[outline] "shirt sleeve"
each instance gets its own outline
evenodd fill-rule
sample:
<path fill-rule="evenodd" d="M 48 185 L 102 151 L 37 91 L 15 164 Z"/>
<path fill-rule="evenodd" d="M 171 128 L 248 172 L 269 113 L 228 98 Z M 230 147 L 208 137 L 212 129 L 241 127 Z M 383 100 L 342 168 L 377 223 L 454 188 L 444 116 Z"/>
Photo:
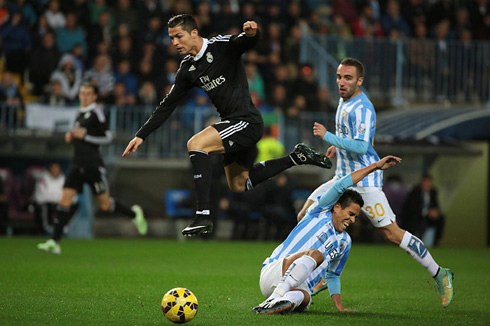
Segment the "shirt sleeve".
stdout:
<path fill-rule="evenodd" d="M 187 81 L 181 72 L 180 67 L 177 72 L 175 82 L 172 86 L 169 93 L 165 97 L 159 104 L 150 117 L 141 128 L 137 131 L 136 136 L 140 138 L 144 139 L 163 124 L 168 118 L 172 113 L 187 93 L 193 86 L 192 84 Z"/>
<path fill-rule="evenodd" d="M 331 296 L 334 294 L 341 294 L 341 287 L 340 276 L 344 268 L 348 258 L 350 252 L 351 242 L 349 241 L 346 249 L 345 249 L 343 254 L 333 261 L 331 263 L 328 268 L 326 275 L 326 278 L 329 292 Z"/>
<path fill-rule="evenodd" d="M 234 52 L 238 55 L 240 55 L 247 51 L 253 47 L 257 44 L 260 38 L 261 34 L 259 29 L 257 29 L 256 34 L 253 36 L 247 36 L 245 32 L 243 32 L 237 35 L 232 36 L 230 44 L 233 52 Z"/>
<path fill-rule="evenodd" d="M 84 138 L 84 141 L 90 143 L 98 145 L 106 145 L 111 143 L 113 138 L 111 131 L 109 130 L 107 120 L 102 107 L 99 106 L 92 111 L 96 117 L 96 123 L 94 123 L 94 127 L 87 130 L 87 133 Z"/>
<path fill-rule="evenodd" d="M 352 129 L 353 132 L 352 139 L 357 140 L 361 140 L 369 142 L 371 133 L 372 127 L 374 127 L 375 121 L 375 117 L 373 114 L 373 112 L 365 107 L 361 106 L 361 107 L 356 108 L 354 112 L 355 116 L 355 120 L 353 121 L 354 125 Z"/>
<path fill-rule="evenodd" d="M 357 139 L 345 139 L 337 136 L 329 132 L 327 132 L 323 138 L 323 140 L 339 148 L 358 154 L 363 154 L 367 153 L 369 145 L 368 141 Z"/>
<path fill-rule="evenodd" d="M 353 185 L 353 182 L 351 174 L 348 174 L 334 184 L 335 185 L 326 192 L 326 193 L 321 196 L 319 200 L 319 204 L 322 208 L 331 207 L 336 203 L 341 196 L 349 187 Z"/>

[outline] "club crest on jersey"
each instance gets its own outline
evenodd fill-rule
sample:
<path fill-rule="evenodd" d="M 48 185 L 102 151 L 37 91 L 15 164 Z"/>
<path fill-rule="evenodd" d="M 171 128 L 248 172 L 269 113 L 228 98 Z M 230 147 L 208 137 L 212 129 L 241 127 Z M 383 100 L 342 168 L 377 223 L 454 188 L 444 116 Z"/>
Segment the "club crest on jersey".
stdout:
<path fill-rule="evenodd" d="M 358 128 L 359 135 L 360 134 L 365 134 L 366 130 L 366 125 L 363 123 L 361 123 Z"/>
<path fill-rule="evenodd" d="M 209 52 L 207 52 L 206 55 L 206 59 L 208 63 L 212 63 L 214 58 L 213 59 L 213 55 Z"/>

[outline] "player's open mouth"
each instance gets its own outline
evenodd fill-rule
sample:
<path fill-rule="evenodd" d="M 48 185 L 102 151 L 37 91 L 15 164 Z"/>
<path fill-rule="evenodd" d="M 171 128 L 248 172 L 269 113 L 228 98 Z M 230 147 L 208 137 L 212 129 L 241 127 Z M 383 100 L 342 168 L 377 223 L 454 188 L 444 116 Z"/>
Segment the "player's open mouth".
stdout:
<path fill-rule="evenodd" d="M 349 227 L 350 223 L 351 222 L 344 222 L 344 227 L 347 228 Z"/>

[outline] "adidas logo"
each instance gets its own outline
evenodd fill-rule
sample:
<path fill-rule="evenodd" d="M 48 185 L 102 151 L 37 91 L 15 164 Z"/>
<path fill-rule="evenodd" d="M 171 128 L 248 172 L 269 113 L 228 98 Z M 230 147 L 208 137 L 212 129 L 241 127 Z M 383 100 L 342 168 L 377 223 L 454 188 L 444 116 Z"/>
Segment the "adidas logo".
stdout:
<path fill-rule="evenodd" d="M 231 140 L 229 140 L 229 145 L 230 147 L 234 145 L 234 142 Z"/>
<path fill-rule="evenodd" d="M 193 65 L 192 64 L 188 71 L 192 71 L 196 70 L 195 66 Z"/>

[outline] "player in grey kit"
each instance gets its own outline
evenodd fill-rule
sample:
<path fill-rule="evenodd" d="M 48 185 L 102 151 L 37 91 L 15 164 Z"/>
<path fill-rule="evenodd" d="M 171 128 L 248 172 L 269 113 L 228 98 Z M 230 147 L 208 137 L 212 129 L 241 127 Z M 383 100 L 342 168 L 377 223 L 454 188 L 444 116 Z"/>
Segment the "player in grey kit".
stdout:
<path fill-rule="evenodd" d="M 295 165 L 311 164 L 330 169 L 331 163 L 324 155 L 315 152 L 304 144 L 298 144 L 291 154 L 282 158 L 254 164 L 257 153 L 256 143 L 262 138 L 264 126 L 261 114 L 252 102 L 241 56 L 258 42 L 260 33 L 254 20 L 243 23 L 243 32 L 238 35 L 221 35 L 208 39 L 199 36 L 196 22 L 191 15 L 181 14 L 171 18 L 168 23 L 168 32 L 173 44 L 181 55 L 185 55 L 176 74 L 176 80 L 170 91 L 160 103 L 147 122 L 140 128 L 123 153 L 123 157 L 135 152 L 147 136 L 163 124 L 191 88 L 198 87 L 204 89 L 219 112 L 221 121 L 204 129 L 189 140 L 187 146 L 193 171 L 197 202 L 195 220 L 183 230 L 183 235 L 193 235 L 212 232 L 213 226 L 210 215 L 210 188 L 212 168 L 209 154 L 214 153 L 224 154 L 225 171 L 230 189 L 237 192 L 248 190 L 278 173 Z"/>

